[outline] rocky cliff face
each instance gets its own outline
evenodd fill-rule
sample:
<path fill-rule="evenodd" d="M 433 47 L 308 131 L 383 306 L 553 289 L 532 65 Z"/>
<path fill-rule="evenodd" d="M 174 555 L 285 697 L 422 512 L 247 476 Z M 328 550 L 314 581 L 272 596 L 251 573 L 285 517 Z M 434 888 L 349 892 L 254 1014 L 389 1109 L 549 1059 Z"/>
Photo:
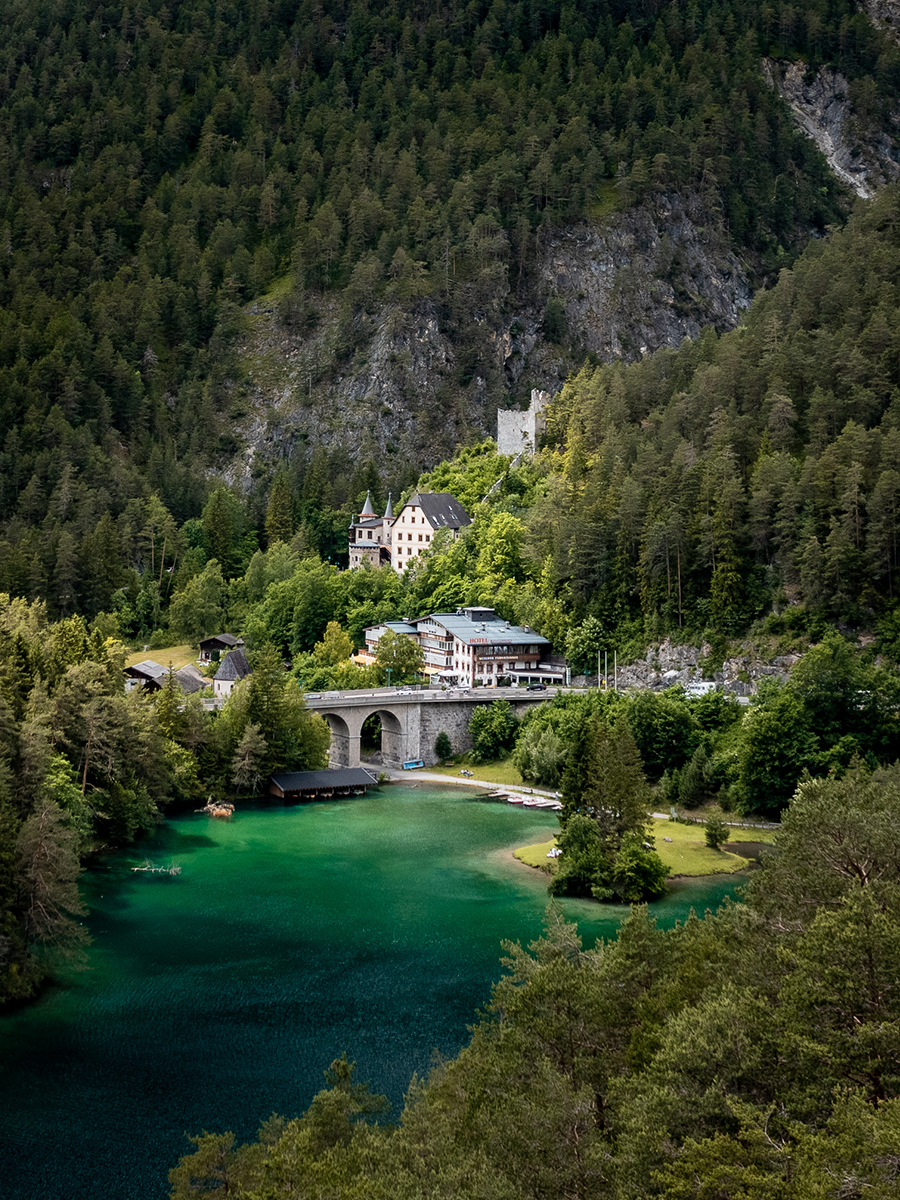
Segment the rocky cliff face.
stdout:
<path fill-rule="evenodd" d="M 683 686 L 703 680 L 716 682 L 728 695 L 748 696 L 754 693 L 760 680 L 766 678 L 786 681 L 791 669 L 801 659 L 797 654 L 765 656 L 757 648 L 747 644 L 740 646 L 716 668 L 711 668 L 708 661 L 712 648 L 707 645 L 702 647 L 675 644 L 668 640 L 649 648 L 644 659 L 618 667 L 618 686 L 620 690 L 635 688 L 660 691 L 679 684 Z M 612 680 L 612 669 L 610 664 L 610 684 Z"/>
<path fill-rule="evenodd" d="M 854 112 L 849 100 L 849 83 L 839 72 L 824 67 L 811 79 L 807 77 L 805 63 L 781 63 L 767 58 L 763 63 L 763 70 L 770 85 L 778 90 L 793 112 L 800 128 L 814 141 L 828 161 L 836 176 L 860 197 L 869 198 L 880 188 L 900 177 L 900 160 L 898 156 L 897 139 L 884 130 L 867 126 Z M 900 133 L 900 113 L 888 116 L 888 120 Z M 889 6 L 900 20 L 898 5 L 893 3 Z"/>
<path fill-rule="evenodd" d="M 591 350 L 603 361 L 635 359 L 663 346 L 677 346 L 685 336 L 696 337 L 707 323 L 723 331 L 733 327 L 752 296 L 747 271 L 730 249 L 723 231 L 706 216 L 695 197 L 660 196 L 638 208 L 592 224 L 584 223 L 552 232 L 538 247 L 532 279 L 522 295 L 500 297 L 492 312 L 476 314 L 468 332 L 469 348 L 463 355 L 435 303 L 423 300 L 409 310 L 386 302 L 371 313 L 348 314 L 334 297 L 318 299 L 314 328 L 301 331 L 284 326 L 276 298 L 248 309 L 248 334 L 240 347 L 247 376 L 236 410 L 236 435 L 245 448 L 229 474 L 232 482 L 248 485 L 256 456 L 265 467 L 290 454 L 297 445 L 340 447 L 380 462 L 400 461 L 422 467 L 439 460 L 471 436 L 496 436 L 496 408 L 527 404 L 533 386 L 554 392 Z M 551 342 L 544 327 L 545 308 L 552 297 L 563 307 L 565 328 Z"/>
<path fill-rule="evenodd" d="M 721 330 L 733 328 L 752 297 L 745 268 L 731 251 L 721 228 L 706 219 L 696 197 L 662 196 L 628 214 L 593 227 L 585 225 L 558 231 L 548 240 L 538 263 L 543 290 L 564 300 L 567 320 L 587 349 L 607 361 L 637 358 L 664 346 L 677 347 L 685 336 L 697 337 L 705 324 Z"/>
<path fill-rule="evenodd" d="M 900 0 L 860 0 L 860 6 L 869 16 L 871 21 L 900 42 Z"/>

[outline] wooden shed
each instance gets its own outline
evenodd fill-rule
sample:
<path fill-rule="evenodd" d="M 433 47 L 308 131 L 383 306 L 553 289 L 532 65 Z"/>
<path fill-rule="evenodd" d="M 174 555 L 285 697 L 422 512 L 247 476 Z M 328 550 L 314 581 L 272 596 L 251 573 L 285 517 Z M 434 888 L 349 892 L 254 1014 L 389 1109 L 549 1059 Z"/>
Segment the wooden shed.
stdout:
<path fill-rule="evenodd" d="M 363 768 L 340 768 L 326 770 L 291 772 L 270 776 L 268 788 L 269 794 L 280 798 L 294 800 L 300 799 L 313 800 L 354 795 L 364 795 L 370 787 L 377 786 L 377 777 Z"/>

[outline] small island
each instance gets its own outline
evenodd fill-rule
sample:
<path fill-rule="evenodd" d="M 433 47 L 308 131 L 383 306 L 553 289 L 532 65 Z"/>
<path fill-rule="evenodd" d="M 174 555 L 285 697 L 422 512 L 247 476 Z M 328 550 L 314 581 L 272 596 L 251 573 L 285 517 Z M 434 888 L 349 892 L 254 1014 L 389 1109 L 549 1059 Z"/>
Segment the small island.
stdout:
<path fill-rule="evenodd" d="M 714 849 L 707 844 L 702 823 L 685 823 L 657 816 L 650 820 L 651 837 L 658 855 L 668 871 L 667 879 L 694 878 L 720 874 L 735 874 L 750 869 L 754 857 L 720 848 Z M 543 870 L 552 875 L 559 858 L 549 858 L 550 851 L 558 845 L 554 836 L 546 841 L 517 848 L 512 854 L 516 860 L 529 867 Z M 775 833 L 768 828 L 752 829 L 752 844 L 774 842 Z M 749 841 L 736 831 L 732 845 L 743 846 Z"/>

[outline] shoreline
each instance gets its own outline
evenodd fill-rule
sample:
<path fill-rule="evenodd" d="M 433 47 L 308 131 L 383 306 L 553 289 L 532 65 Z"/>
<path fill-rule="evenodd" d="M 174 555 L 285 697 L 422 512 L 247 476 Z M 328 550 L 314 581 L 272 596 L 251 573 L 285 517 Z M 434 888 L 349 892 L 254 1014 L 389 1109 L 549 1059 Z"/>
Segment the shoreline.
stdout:
<path fill-rule="evenodd" d="M 406 783 L 419 781 L 448 786 L 465 786 L 493 792 L 505 790 L 515 794 L 539 796 L 548 799 L 558 799 L 558 790 L 544 789 L 527 785 L 501 784 L 494 782 L 461 776 L 449 776 L 435 772 L 417 770 L 406 772 L 396 768 L 381 768 L 382 773 L 389 776 L 389 782 Z"/>

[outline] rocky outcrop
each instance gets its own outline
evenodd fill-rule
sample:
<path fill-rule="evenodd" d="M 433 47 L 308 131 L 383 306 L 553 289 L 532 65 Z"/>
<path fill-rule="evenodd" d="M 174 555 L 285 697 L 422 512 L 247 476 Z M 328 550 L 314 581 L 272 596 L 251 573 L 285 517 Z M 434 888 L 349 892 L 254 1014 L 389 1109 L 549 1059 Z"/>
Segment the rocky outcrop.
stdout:
<path fill-rule="evenodd" d="M 453 388 L 453 402 L 434 420 L 442 392 L 452 386 L 456 356 L 449 338 L 441 331 L 435 307 L 426 301 L 408 312 L 387 304 L 373 315 L 357 314 L 349 319 L 340 311 L 338 298 L 319 298 L 314 329 L 301 332 L 284 325 L 275 304 L 255 303 L 248 311 L 249 334 L 240 348 L 248 373 L 243 389 L 244 410 L 235 426 L 235 436 L 243 445 L 243 453 L 233 461 L 228 477 L 234 484 L 249 484 L 256 459 L 269 466 L 289 456 L 297 445 L 343 447 L 352 455 L 383 461 L 386 456 L 422 464 L 445 456 L 473 427 L 481 432 L 483 420 L 476 398 L 461 388 Z M 356 347 L 347 354 L 347 340 Z"/>
<path fill-rule="evenodd" d="M 729 695 L 748 696 L 754 693 L 761 678 L 772 678 L 785 682 L 793 666 L 801 659 L 799 655 L 772 656 L 769 660 L 751 646 L 742 646 L 715 669 L 709 665 L 710 646 L 679 645 L 667 640 L 659 645 L 650 647 L 644 659 L 618 667 L 618 686 L 620 690 L 634 688 L 660 691 L 676 685 L 686 686 L 702 681 L 715 682 Z M 610 682 L 612 678 L 612 669 L 610 665 Z"/>
<path fill-rule="evenodd" d="M 874 23 L 892 37 L 900 43 L 900 0 L 860 0 L 860 5 Z"/>
<path fill-rule="evenodd" d="M 349 315 L 336 296 L 315 299 L 312 328 L 290 329 L 280 318 L 277 300 L 256 303 L 247 310 L 248 333 L 240 349 L 248 373 L 233 414 L 233 429 L 242 449 L 227 475 L 231 483 L 248 485 L 260 460 L 265 470 L 299 445 L 344 447 L 351 455 L 424 467 L 452 453 L 457 445 L 476 436 L 496 435 L 496 410 L 514 400 L 526 407 L 532 387 L 554 392 L 590 350 L 604 361 L 632 361 L 663 346 L 678 346 L 685 336 L 696 337 L 707 323 L 723 331 L 734 327 L 752 295 L 747 271 L 730 249 L 724 231 L 706 216 L 695 197 L 658 196 L 639 207 L 592 224 L 586 222 L 553 231 L 540 241 L 529 287 L 524 295 L 500 297 L 492 310 L 476 314 L 468 332 L 471 348 L 465 360 L 433 301 L 422 301 L 410 309 L 386 302 L 372 312 Z M 565 330 L 551 342 L 543 327 L 547 303 L 554 297 L 564 305 Z"/>
<path fill-rule="evenodd" d="M 848 97 L 849 84 L 846 78 L 836 71 L 823 66 L 811 80 L 807 76 L 805 63 L 781 63 L 767 58 L 762 65 L 769 85 L 777 89 L 791 109 L 801 130 L 816 143 L 837 177 L 862 198 L 870 198 L 880 188 L 900 177 L 900 161 L 896 136 L 892 137 L 883 129 L 866 129 L 854 113 Z M 894 114 L 890 119 L 896 130 L 900 130 L 899 114 Z"/>
<path fill-rule="evenodd" d="M 724 330 L 733 328 L 752 297 L 746 268 L 731 251 L 723 229 L 707 219 L 695 197 L 659 196 L 632 211 L 601 224 L 570 227 L 550 234 L 538 258 L 543 290 L 564 300 L 567 322 L 587 349 L 607 361 L 619 358 L 631 360 L 665 346 L 677 347 L 686 336 L 697 337 L 705 324 Z"/>

